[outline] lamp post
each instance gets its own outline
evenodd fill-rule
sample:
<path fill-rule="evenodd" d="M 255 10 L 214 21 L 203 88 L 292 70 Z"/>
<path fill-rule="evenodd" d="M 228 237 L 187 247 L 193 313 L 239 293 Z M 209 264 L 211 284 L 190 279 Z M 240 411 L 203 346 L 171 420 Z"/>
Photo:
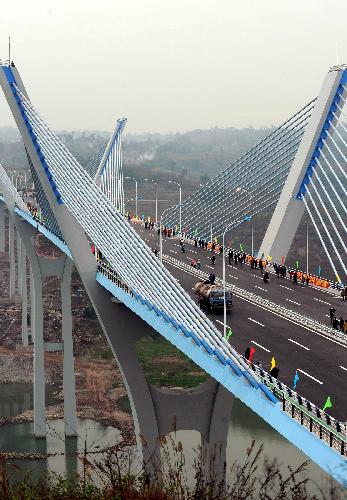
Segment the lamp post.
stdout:
<path fill-rule="evenodd" d="M 251 223 L 251 253 L 253 257 L 254 251 L 254 240 L 253 223 L 253 219 L 254 218 L 250 217 Z M 250 203 L 251 194 L 249 190 L 245 188 L 237 187 L 235 191 L 238 193 L 239 192 L 244 191 L 248 193 L 249 197 L 249 201 Z"/>
<path fill-rule="evenodd" d="M 158 206 L 157 189 L 157 184 L 153 179 L 149 179 L 145 178 L 144 181 L 152 182 L 155 186 L 155 220 L 155 221 L 157 225 L 158 217 Z"/>
<path fill-rule="evenodd" d="M 242 220 L 236 220 L 227 225 L 223 233 L 222 237 L 222 241 L 223 251 L 222 256 L 223 262 L 222 260 L 223 268 L 223 310 L 224 314 L 223 325 L 223 335 L 225 339 L 226 337 L 226 280 L 225 276 L 226 272 L 225 259 L 225 236 L 229 228 L 235 225 L 236 224 L 240 224 L 245 221 L 251 220 L 251 217 L 246 217 Z"/>
<path fill-rule="evenodd" d="M 135 211 L 136 219 L 138 216 L 138 206 L 137 202 L 138 198 L 138 180 L 133 177 L 126 176 L 125 179 L 132 180 L 135 182 Z M 128 201 L 130 201 L 129 199 Z"/>
<path fill-rule="evenodd" d="M 169 183 L 176 184 L 179 188 L 179 232 L 181 235 L 182 231 L 182 191 L 181 186 L 177 181 L 169 180 Z"/>

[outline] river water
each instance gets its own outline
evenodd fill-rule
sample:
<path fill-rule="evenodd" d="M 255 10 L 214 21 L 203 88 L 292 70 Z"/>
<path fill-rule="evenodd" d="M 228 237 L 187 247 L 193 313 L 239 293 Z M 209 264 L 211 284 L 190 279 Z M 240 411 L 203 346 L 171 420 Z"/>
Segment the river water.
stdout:
<path fill-rule="evenodd" d="M 32 471 L 33 479 L 39 479 L 47 470 L 60 474 L 73 474 L 82 470 L 82 463 L 76 456 L 76 451 L 83 452 L 85 445 L 89 452 L 98 450 L 115 443 L 121 439 L 120 432 L 115 429 L 90 420 L 78 419 L 78 438 L 69 438 L 64 441 L 64 426 L 62 420 L 48 421 L 47 425 L 48 431 L 47 440 L 33 438 L 33 424 L 28 422 L 0 427 L 0 451 L 34 452 L 39 453 L 56 453 L 56 456 L 38 460 L 8 460 L 9 471 L 13 480 L 21 479 L 27 470 Z M 229 427 L 227 447 L 227 463 L 229 467 L 236 460 L 242 463 L 246 457 L 246 451 L 254 439 L 257 447 L 264 443 L 265 455 L 270 459 L 276 458 L 281 465 L 281 469 L 284 474 L 288 471 L 288 464 L 294 469 L 308 458 L 293 446 L 259 417 L 238 400 L 234 400 Z M 32 384 L 9 384 L 0 386 L 0 417 L 15 415 L 27 409 L 32 409 Z M 196 456 L 195 451 L 200 442 L 200 435 L 195 431 L 177 431 L 174 439 L 182 442 L 187 465 L 187 478 L 194 478 L 193 463 Z M 324 488 L 329 482 L 329 476 L 312 462 L 308 467 L 308 474 L 311 480 Z M 47 404 L 52 401 L 53 388 L 48 388 L 47 395 Z M 129 411 L 128 402 L 123 398 L 122 406 L 125 411 Z M 312 484 L 310 493 L 317 492 L 317 488 Z"/>

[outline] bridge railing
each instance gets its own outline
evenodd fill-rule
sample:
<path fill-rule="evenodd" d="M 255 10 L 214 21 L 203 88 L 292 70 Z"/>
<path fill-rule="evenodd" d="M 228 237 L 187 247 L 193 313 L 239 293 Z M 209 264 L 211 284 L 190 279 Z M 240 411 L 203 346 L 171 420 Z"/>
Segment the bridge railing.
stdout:
<path fill-rule="evenodd" d="M 252 368 L 258 375 L 261 379 L 273 392 L 282 402 L 282 409 L 301 424 L 307 428 L 318 437 L 324 441 L 343 455 L 347 455 L 347 424 L 343 424 L 319 408 L 307 399 L 300 395 L 272 376 L 262 368 L 255 364 L 251 363 Z"/>
<path fill-rule="evenodd" d="M 347 430 L 346 426 L 322 410 L 305 398 L 301 396 L 281 382 L 272 376 L 261 367 L 250 362 L 242 355 L 245 362 L 250 365 L 251 369 L 255 372 L 258 377 L 273 393 L 281 402 L 281 407 L 283 411 L 294 419 L 342 455 L 347 455 Z M 131 290 L 111 267 L 105 262 L 101 260 L 98 263 L 98 271 L 107 278 L 121 288 L 127 293 L 135 297 Z M 185 264 L 183 265 L 196 274 L 197 270 Z M 162 256 L 168 260 L 177 260 L 167 256 Z M 206 277 L 204 272 L 199 272 Z"/>

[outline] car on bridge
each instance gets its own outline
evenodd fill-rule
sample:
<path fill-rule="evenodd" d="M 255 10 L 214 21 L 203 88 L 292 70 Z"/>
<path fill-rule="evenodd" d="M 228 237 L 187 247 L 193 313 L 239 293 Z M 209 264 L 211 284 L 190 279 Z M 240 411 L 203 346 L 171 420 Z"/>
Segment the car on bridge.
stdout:
<path fill-rule="evenodd" d="M 208 282 L 203 281 L 199 281 L 194 288 L 197 295 L 197 300 L 199 307 L 206 309 L 211 312 L 216 312 L 224 310 L 224 291 L 222 286 Z M 232 305 L 232 293 L 227 289 L 225 293 L 226 308 L 227 312 L 231 312 Z"/>

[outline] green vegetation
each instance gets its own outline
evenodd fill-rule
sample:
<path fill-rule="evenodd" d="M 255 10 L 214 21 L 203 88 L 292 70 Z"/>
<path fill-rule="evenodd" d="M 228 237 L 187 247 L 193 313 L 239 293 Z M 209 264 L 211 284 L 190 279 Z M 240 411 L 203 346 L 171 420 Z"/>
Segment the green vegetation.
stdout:
<path fill-rule="evenodd" d="M 139 359 L 147 378 L 148 382 L 154 385 L 169 387 L 184 387 L 182 388 L 194 387 L 207 380 L 208 376 L 204 371 L 162 337 L 156 336 L 155 338 L 151 337 L 144 337 L 137 342 L 136 349 Z"/>
<path fill-rule="evenodd" d="M 207 447 L 203 444 L 197 449 L 193 467 L 193 477 L 190 486 L 188 484 L 186 463 L 182 443 L 171 437 L 161 439 L 160 446 L 161 459 L 160 463 L 153 457 L 145 464 L 140 464 L 126 441 L 103 454 L 103 458 L 97 459 L 87 451 L 79 457 L 83 465 L 82 474 L 69 478 L 48 474 L 37 483 L 31 482 L 30 472 L 21 483 L 14 484 L 10 481 L 4 457 L 0 453 L 0 500 L 161 500 L 329 500 L 337 500 L 344 497 L 341 488 L 328 484 L 326 492 L 316 487 L 319 496 L 310 494 L 308 490 L 312 485 L 307 475 L 307 461 L 294 470 L 289 465 L 286 474 L 281 473 L 277 461 L 270 462 L 264 457 L 262 445 L 256 449 L 254 440 L 247 450 L 242 463 L 235 461 L 229 469 L 219 459 L 221 450 L 215 450 L 211 455 L 206 453 Z"/>
<path fill-rule="evenodd" d="M 90 319 L 94 319 L 96 318 L 96 314 L 92 306 L 85 306 L 83 310 L 83 317 Z"/>

